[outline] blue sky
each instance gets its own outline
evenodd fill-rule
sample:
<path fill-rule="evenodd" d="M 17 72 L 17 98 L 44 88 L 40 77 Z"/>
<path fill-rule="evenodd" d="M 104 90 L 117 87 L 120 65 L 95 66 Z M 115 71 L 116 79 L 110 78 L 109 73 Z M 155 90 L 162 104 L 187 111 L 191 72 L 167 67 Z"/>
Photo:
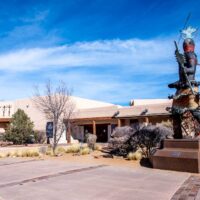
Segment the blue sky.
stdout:
<path fill-rule="evenodd" d="M 168 94 L 175 93 L 167 88 L 167 84 L 177 80 L 177 65 L 174 56 L 174 49 L 173 40 L 177 40 L 179 36 L 179 30 L 183 27 L 185 19 L 190 11 L 192 13 L 189 24 L 195 27 L 200 27 L 200 17 L 199 13 L 200 1 L 198 0 L 189 1 L 171 0 L 166 1 L 162 0 L 59 0 L 52 1 L 31 0 L 12 0 L 8 1 L 0 1 L 0 99 L 5 100 L 29 97 L 33 94 L 33 86 L 38 84 L 41 88 L 47 79 L 51 79 L 53 84 L 57 84 L 59 80 L 64 80 L 74 92 L 73 95 L 120 104 L 127 105 L 131 99 L 156 98 L 167 98 Z M 198 33 L 196 40 L 196 52 L 199 56 L 200 43 L 199 40 L 200 36 Z M 200 78 L 200 74 L 198 69 L 197 74 L 197 79 Z"/>

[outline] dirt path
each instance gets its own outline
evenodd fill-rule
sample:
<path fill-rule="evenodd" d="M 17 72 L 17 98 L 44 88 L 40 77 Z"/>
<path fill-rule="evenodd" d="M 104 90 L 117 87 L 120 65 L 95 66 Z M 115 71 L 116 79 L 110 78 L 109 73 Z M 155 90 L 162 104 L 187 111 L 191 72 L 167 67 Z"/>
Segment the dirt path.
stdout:
<path fill-rule="evenodd" d="M 95 151 L 88 155 L 81 155 L 65 154 L 59 157 L 53 157 L 45 156 L 42 158 L 49 160 L 47 159 L 54 160 L 60 160 L 65 161 L 70 163 L 83 164 L 94 164 L 115 166 L 122 167 L 129 167 L 131 168 L 140 167 L 140 165 L 139 161 L 129 161 L 122 157 L 113 157 L 115 158 L 107 157 L 102 157 L 107 154 L 97 151 Z"/>

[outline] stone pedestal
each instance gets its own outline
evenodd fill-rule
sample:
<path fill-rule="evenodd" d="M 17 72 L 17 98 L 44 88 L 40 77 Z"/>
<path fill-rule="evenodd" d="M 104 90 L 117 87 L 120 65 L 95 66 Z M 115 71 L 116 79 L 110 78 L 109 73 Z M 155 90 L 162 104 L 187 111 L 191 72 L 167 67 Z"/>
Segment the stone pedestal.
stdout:
<path fill-rule="evenodd" d="M 195 118 L 190 110 L 188 110 L 182 111 L 185 109 L 189 109 L 194 110 L 198 108 L 199 106 L 199 95 L 196 95 L 192 94 L 190 87 L 185 89 L 178 89 L 175 96 L 178 97 L 178 96 L 180 97 L 176 99 L 173 99 L 172 108 L 175 108 L 176 112 L 172 114 L 173 124 L 174 138 L 178 139 L 191 137 L 193 138 L 199 135 L 199 131 L 200 125 L 197 119 L 195 119 Z M 194 87 L 193 89 L 196 94 L 198 94 L 198 87 Z"/>
<path fill-rule="evenodd" d="M 152 159 L 153 168 L 169 170 L 172 170 L 185 172 L 200 173 L 200 140 L 196 139 L 168 139 L 164 140 L 164 148 L 160 150 L 157 150 L 155 154 L 153 155 L 151 159 Z"/>

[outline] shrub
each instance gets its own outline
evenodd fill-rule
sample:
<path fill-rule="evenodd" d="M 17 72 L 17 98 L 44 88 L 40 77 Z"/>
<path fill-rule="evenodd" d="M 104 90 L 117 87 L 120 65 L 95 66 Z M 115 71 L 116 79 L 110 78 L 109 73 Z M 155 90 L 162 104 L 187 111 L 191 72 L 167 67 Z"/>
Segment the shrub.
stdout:
<path fill-rule="evenodd" d="M 88 133 L 86 136 L 86 140 L 87 144 L 90 149 L 94 150 L 97 138 L 98 137 L 94 134 L 92 134 Z"/>
<path fill-rule="evenodd" d="M 160 147 L 162 141 L 166 138 L 171 137 L 173 133 L 171 129 L 169 129 L 166 127 L 161 125 L 157 126 L 155 126 L 150 124 L 147 126 L 145 126 L 138 130 L 134 135 L 133 139 L 137 145 L 137 147 L 141 149 L 144 155 L 144 156 L 148 158 L 150 156 L 155 152 L 156 148 Z"/>
<path fill-rule="evenodd" d="M 121 156 L 128 156 L 126 155 L 130 152 L 133 152 L 137 150 L 137 146 L 131 141 L 130 142 L 130 138 L 134 135 L 134 129 L 128 126 L 123 126 L 125 127 L 119 127 L 115 128 L 115 129 L 111 135 L 109 142 L 109 148 L 113 149 L 111 151 L 112 155 L 113 154 Z M 130 143 L 131 142 L 133 143 Z"/>
<path fill-rule="evenodd" d="M 148 156 L 152 155 L 156 148 L 160 146 L 161 142 L 163 139 L 171 137 L 173 133 L 172 130 L 162 125 L 156 126 L 150 124 L 146 126 L 142 124 L 138 124 L 137 126 L 133 127 L 124 127 L 116 128 L 111 137 L 109 141 L 109 146 L 111 149 L 110 153 L 122 156 L 126 156 L 131 152 L 135 152 L 139 149 L 140 149 L 145 157 L 150 157 Z"/>
<path fill-rule="evenodd" d="M 25 144 L 33 142 L 31 141 L 33 137 L 33 123 L 23 110 L 19 109 L 18 109 L 14 115 L 13 114 L 11 122 L 9 125 L 7 130 L 6 128 L 6 131 L 3 137 L 4 140 L 13 142 L 13 144 Z"/>

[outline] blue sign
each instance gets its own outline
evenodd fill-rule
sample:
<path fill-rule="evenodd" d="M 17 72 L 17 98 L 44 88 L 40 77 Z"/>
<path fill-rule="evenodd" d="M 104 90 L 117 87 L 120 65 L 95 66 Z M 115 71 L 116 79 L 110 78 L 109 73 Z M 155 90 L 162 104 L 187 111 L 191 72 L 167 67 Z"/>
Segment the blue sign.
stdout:
<path fill-rule="evenodd" d="M 47 122 L 46 127 L 46 136 L 49 138 L 53 138 L 53 122 Z"/>

